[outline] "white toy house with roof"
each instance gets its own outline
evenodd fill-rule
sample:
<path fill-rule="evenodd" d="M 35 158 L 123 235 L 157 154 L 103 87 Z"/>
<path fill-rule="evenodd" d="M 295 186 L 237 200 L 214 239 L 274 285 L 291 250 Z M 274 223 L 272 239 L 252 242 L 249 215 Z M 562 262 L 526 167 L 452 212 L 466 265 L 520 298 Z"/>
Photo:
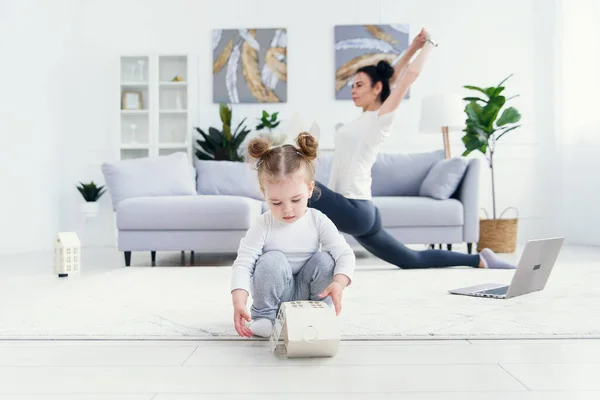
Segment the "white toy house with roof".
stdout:
<path fill-rule="evenodd" d="M 331 357 L 337 354 L 340 343 L 340 329 L 339 320 L 333 309 L 322 301 L 292 301 L 282 303 L 278 313 L 273 332 L 270 338 L 270 350 L 274 352 L 282 335 L 287 357 Z"/>
<path fill-rule="evenodd" d="M 80 273 L 81 251 L 81 246 L 79 238 L 75 232 L 58 232 L 54 246 L 54 273 L 58 274 L 59 277 L 65 277 L 69 274 Z"/>

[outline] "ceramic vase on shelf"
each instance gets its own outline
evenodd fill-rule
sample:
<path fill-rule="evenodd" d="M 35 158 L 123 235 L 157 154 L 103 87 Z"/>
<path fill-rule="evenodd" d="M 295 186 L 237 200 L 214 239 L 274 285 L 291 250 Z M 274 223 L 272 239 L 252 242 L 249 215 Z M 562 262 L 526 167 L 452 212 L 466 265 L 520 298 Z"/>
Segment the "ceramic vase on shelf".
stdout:
<path fill-rule="evenodd" d="M 145 61 L 143 60 L 138 60 L 137 62 L 139 66 L 139 70 L 138 68 L 139 73 L 138 80 L 140 81 L 144 81 L 145 75 Z"/>
<path fill-rule="evenodd" d="M 136 143 L 136 134 L 137 124 L 130 124 L 129 127 L 131 130 L 132 137 L 131 142 L 132 143 Z"/>

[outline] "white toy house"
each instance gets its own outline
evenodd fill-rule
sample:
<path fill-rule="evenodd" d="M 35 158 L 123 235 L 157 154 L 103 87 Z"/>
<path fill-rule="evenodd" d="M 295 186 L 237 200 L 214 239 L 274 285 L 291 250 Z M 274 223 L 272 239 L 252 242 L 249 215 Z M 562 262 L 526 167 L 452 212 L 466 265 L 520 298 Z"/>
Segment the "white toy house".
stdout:
<path fill-rule="evenodd" d="M 270 340 L 271 352 L 275 349 L 283 332 L 284 342 L 287 357 L 330 357 L 337 354 L 340 342 L 340 332 L 339 321 L 333 308 L 320 301 L 293 301 L 282 303 L 280 308 Z"/>
<path fill-rule="evenodd" d="M 75 232 L 58 232 L 54 248 L 54 272 L 60 277 L 65 277 L 72 273 L 80 273 L 81 249 L 80 240 Z"/>

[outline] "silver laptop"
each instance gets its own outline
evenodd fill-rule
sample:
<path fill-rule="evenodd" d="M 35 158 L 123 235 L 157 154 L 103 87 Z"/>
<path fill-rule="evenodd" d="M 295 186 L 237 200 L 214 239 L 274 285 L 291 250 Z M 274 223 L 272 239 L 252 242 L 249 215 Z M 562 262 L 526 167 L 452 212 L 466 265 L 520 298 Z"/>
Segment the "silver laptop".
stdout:
<path fill-rule="evenodd" d="M 544 289 L 556 260 L 564 242 L 564 237 L 537 239 L 528 241 L 521 256 L 510 285 L 490 283 L 458 289 L 448 290 L 452 294 L 495 298 L 502 299 L 506 299 L 537 291 Z"/>

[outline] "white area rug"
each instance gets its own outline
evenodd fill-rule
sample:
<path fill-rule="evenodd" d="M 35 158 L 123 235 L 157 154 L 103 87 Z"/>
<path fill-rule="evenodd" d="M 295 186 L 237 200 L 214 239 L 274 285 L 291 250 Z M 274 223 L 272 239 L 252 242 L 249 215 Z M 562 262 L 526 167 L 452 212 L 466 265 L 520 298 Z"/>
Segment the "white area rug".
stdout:
<path fill-rule="evenodd" d="M 557 265 L 544 291 L 508 300 L 500 300 L 448 295 L 446 289 L 488 282 L 509 282 L 513 272 L 463 268 L 424 270 L 400 270 L 384 264 L 358 267 L 354 283 L 345 293 L 341 322 L 343 339 L 411 339 L 600 337 L 600 271 L 597 263 L 583 261 Z M 0 339 L 29 338 L 57 339 L 66 338 L 157 339 L 229 339 L 237 337 L 232 325 L 232 311 L 228 289 L 230 267 L 131 267 L 110 270 L 100 273 L 60 279 L 53 275 L 21 276 L 5 276 L 0 283 Z"/>

